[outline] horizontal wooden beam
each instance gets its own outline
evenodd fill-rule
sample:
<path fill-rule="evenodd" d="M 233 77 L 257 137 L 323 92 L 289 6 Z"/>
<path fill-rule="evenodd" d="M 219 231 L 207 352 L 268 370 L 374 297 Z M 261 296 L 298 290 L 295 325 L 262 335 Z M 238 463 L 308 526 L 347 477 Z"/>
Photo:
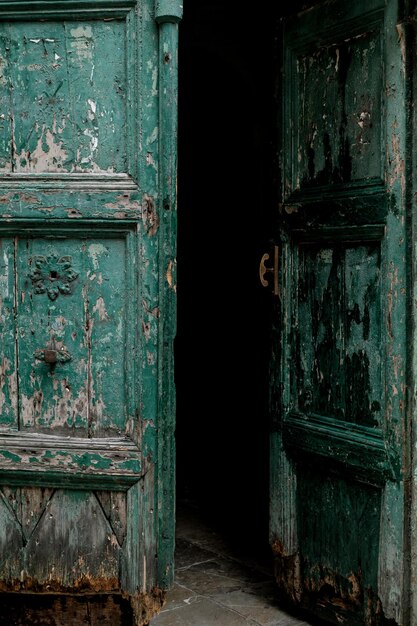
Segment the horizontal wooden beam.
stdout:
<path fill-rule="evenodd" d="M 335 464 L 349 476 L 371 483 L 383 483 L 388 479 L 393 477 L 382 431 L 345 422 L 341 420 L 315 415 L 307 415 L 291 411 L 285 418 L 283 424 L 283 436 L 286 447 L 295 454 L 297 460 L 307 460 L 311 461 L 311 457 L 320 457 L 320 463 L 327 465 Z"/>
<path fill-rule="evenodd" d="M 142 477 L 141 466 L 141 452 L 134 442 L 127 438 L 80 438 L 16 432 L 0 435 L 0 484 L 17 485 L 63 486 L 78 489 L 103 489 L 126 490 Z"/>
<path fill-rule="evenodd" d="M 124 18 L 127 14 L 136 4 L 136 0 L 63 0 L 59 1 L 51 0 L 7 0 L 0 3 L 0 21 L 13 20 L 51 19 L 65 17 L 79 19 L 91 16 L 107 18 Z"/>
<path fill-rule="evenodd" d="M 127 174 L 122 173 L 118 174 L 112 174 L 70 173 L 28 174 L 22 174 L 14 173 L 9 175 L 0 175 L 0 189 L 18 189 L 23 192 L 25 188 L 32 189 L 46 189 L 59 191 L 60 189 L 71 190 L 86 190 L 91 191 L 95 190 L 106 191 L 118 190 L 123 191 L 137 190 L 139 185 Z"/>

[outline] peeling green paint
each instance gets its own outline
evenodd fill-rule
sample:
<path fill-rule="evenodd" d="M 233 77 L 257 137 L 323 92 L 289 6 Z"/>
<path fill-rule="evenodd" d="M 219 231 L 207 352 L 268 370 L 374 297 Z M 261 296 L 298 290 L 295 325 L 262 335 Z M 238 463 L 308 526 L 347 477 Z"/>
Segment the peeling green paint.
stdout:
<path fill-rule="evenodd" d="M 175 256 L 176 83 L 177 23 L 183 11 L 180 3 L 149 0 L 59 0 L 50 3 L 0 1 L 0 329 L 3 351 L 0 372 L 0 517 L 9 542 L 0 532 L 0 590 L 121 592 L 130 598 L 140 626 L 160 607 L 162 594 L 154 591 L 172 582 L 174 525 L 173 442 L 174 404 L 172 358 L 175 313 L 173 295 L 167 295 L 166 268 Z M 167 198 L 172 218 L 163 217 L 166 206 L 160 198 Z M 48 560 L 39 558 L 48 542 Z M 25 523 L 23 515 L 36 522 Z"/>
<path fill-rule="evenodd" d="M 8 450 L 0 450 L 0 455 L 4 457 L 7 461 L 10 461 L 19 463 L 21 462 L 21 458 L 17 455 L 13 453 Z"/>
<path fill-rule="evenodd" d="M 3 104 L 11 111 L 19 115 L 17 124 L 12 114 L 4 125 L 0 150 L 0 170 L 10 173 L 82 172 L 126 172 L 127 147 L 126 134 L 126 66 L 125 50 L 118 42 L 125 37 L 126 22 L 118 21 L 111 24 L 102 21 L 84 22 L 58 21 L 45 23 L 31 22 L 23 30 L 20 24 L 9 24 L 0 51 L 3 64 L 3 79 L 7 95 L 3 95 Z"/>
<path fill-rule="evenodd" d="M 133 459 L 124 461 L 120 464 L 120 469 L 123 470 L 127 470 L 133 473 L 138 474 L 140 473 L 140 463 L 138 459 Z"/>
<path fill-rule="evenodd" d="M 272 370 L 271 403 L 273 430 L 271 437 L 271 541 L 276 563 L 276 576 L 282 595 L 327 621 L 372 626 L 382 623 L 409 624 L 408 581 L 407 490 L 409 454 L 407 375 L 410 336 L 407 313 L 409 258 L 407 247 L 408 228 L 407 127 L 407 50 L 399 3 L 375 0 L 365 3 L 320 3 L 283 21 L 282 136 L 282 203 L 280 212 L 281 302 L 277 302 Z"/>

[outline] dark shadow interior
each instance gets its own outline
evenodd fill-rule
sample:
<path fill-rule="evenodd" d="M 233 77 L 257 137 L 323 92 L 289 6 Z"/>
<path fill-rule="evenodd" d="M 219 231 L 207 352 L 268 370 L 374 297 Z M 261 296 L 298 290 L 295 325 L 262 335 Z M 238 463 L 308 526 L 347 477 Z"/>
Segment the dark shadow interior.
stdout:
<path fill-rule="evenodd" d="M 268 371 L 271 296 L 260 285 L 258 277 L 259 260 L 274 232 L 273 216 L 277 201 L 276 99 L 277 53 L 276 35 L 278 20 L 277 9 L 263 7 L 263 11 L 243 11 L 241 3 L 218 0 L 192 0 L 186 4 L 184 19 L 180 26 L 179 149 L 178 330 L 176 342 L 177 428 L 177 499 L 199 509 L 214 526 L 239 543 L 243 552 L 265 554 L 268 550 Z"/>

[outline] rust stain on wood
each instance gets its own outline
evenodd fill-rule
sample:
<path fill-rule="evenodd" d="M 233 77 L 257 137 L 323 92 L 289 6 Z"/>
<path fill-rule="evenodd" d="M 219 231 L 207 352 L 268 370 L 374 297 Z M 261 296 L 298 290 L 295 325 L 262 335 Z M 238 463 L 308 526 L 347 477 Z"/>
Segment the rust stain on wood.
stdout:
<path fill-rule="evenodd" d="M 142 219 L 145 229 L 149 236 L 155 236 L 158 230 L 159 226 L 159 217 L 157 213 L 156 205 L 153 198 L 146 194 L 143 199 L 142 212 Z"/>
<path fill-rule="evenodd" d="M 133 596 L 131 595 L 123 594 L 123 596 L 129 600 L 133 609 L 135 620 L 135 626 L 146 626 L 152 617 L 161 610 L 165 600 L 165 591 L 156 586 L 151 589 L 150 593 L 145 593 L 139 592 Z"/>
<path fill-rule="evenodd" d="M 280 589 L 288 600 L 293 603 L 300 603 L 303 591 L 301 573 L 301 561 L 299 553 L 287 554 L 282 543 L 276 539 L 272 544 L 272 548 L 274 559 L 274 575 Z"/>
<path fill-rule="evenodd" d="M 71 585 L 66 585 L 59 578 L 54 578 L 52 574 L 45 583 L 35 579 L 22 573 L 22 579 L 15 579 L 10 581 L 0 580 L 0 593 L 13 592 L 50 593 L 85 593 L 92 592 L 97 593 L 118 592 L 120 589 L 120 584 L 117 577 L 110 578 L 93 576 L 88 574 L 85 574 L 75 579 Z"/>
<path fill-rule="evenodd" d="M 97 595 L 83 594 L 78 596 L 66 594 L 3 593 L 0 598 L 1 606 L 1 615 L 4 624 L 38 624 L 44 626 L 55 624 L 78 626 L 82 624 L 86 626 L 94 626 L 98 624 L 105 626 L 124 626 L 129 623 L 133 626 L 133 613 L 128 601 L 122 598 L 121 594 L 101 594 Z"/>

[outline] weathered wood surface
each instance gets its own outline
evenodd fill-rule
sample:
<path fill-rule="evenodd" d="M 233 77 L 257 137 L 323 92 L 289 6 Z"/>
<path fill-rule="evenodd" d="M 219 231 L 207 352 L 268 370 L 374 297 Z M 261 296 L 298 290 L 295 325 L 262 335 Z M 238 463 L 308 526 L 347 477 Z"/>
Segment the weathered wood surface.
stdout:
<path fill-rule="evenodd" d="M 117 435 L 126 432 L 128 402 L 126 396 L 125 365 L 132 350 L 132 341 L 127 332 L 127 300 L 136 296 L 128 287 L 127 267 L 134 265 L 134 260 L 127 258 L 125 238 L 84 239 L 72 237 L 49 241 L 38 237 L 32 240 L 18 240 L 16 254 L 20 264 L 17 268 L 17 306 L 20 413 L 21 431 L 78 436 Z M 52 367 L 36 354 L 46 348 L 69 352 L 69 360 Z"/>
<path fill-rule="evenodd" d="M 133 614 L 128 601 L 117 595 L 88 595 L 79 597 L 67 595 L 58 596 L 41 594 L 22 595 L 12 594 L 3 594 L 0 610 L 0 625 L 5 626 L 26 626 L 31 623 L 35 626 L 96 626 L 100 624 L 104 626 L 132 626 L 133 620 Z"/>
<path fill-rule="evenodd" d="M 14 433 L 7 435 L 0 435 L 0 484 L 26 485 L 29 479 L 33 484 L 65 485 L 80 488 L 105 488 L 116 489 L 120 487 L 126 489 L 139 480 L 142 475 L 142 455 L 136 444 L 128 438 L 99 438 L 91 439 L 73 438 L 36 434 L 22 435 Z"/>
<path fill-rule="evenodd" d="M 144 624 L 161 606 L 164 588 L 172 581 L 174 533 L 174 457 L 173 453 L 174 409 L 172 345 L 175 332 L 175 266 L 177 37 L 182 6 L 178 1 L 128 0 L 59 0 L 55 2 L 0 2 L 0 339 L 4 361 L 0 362 L 0 487 L 0 588 L 1 592 L 118 593 L 130 598 L 134 614 L 129 623 Z M 76 599 L 53 600 L 43 617 L 28 607 L 27 623 L 81 623 L 84 610 Z M 115 595 L 100 605 L 109 624 L 125 623 Z M 95 623 L 98 616 L 88 609 L 86 618 Z M 62 617 L 52 614 L 61 605 Z M 23 607 L 16 619 L 25 620 Z"/>
<path fill-rule="evenodd" d="M 406 422 L 407 295 L 405 139 L 407 130 L 405 96 L 407 69 L 404 34 L 398 24 L 403 18 L 396 2 L 319 3 L 283 22 L 282 180 L 281 229 L 281 322 L 275 352 L 281 372 L 273 377 L 272 399 L 273 421 L 271 471 L 271 540 L 276 560 L 277 579 L 283 594 L 327 621 L 370 625 L 407 623 L 407 545 L 404 534 L 407 513 L 404 496 L 409 441 L 403 426 Z"/>
<path fill-rule="evenodd" d="M 0 45 L 2 95 L 1 109 L 12 113 L 3 117 L 0 139 L 0 171 L 4 173 L 55 172 L 126 172 L 126 109 L 124 102 L 126 95 L 126 75 L 125 52 L 119 41 L 124 37 L 125 24 L 121 21 L 109 22 L 100 21 L 61 21 L 52 23 L 31 22 L 22 29 L 21 25 L 10 23 L 3 29 Z"/>
<path fill-rule="evenodd" d="M 326 415 L 365 426 L 376 426 L 380 424 L 381 398 L 381 362 L 380 349 L 381 339 L 380 316 L 381 300 L 379 275 L 380 271 L 380 243 L 350 246 L 338 241 L 335 245 L 301 245 L 298 254 L 298 320 L 295 340 L 300 347 L 295 366 L 294 384 L 298 386 L 298 411 Z"/>

